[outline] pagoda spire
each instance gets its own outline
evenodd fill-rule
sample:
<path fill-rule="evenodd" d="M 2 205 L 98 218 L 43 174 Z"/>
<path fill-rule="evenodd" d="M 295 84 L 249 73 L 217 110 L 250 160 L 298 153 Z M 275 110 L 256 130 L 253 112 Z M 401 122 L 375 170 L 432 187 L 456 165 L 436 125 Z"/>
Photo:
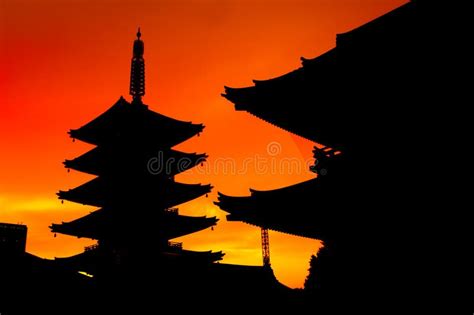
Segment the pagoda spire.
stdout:
<path fill-rule="evenodd" d="M 142 103 L 141 98 L 145 93 L 145 66 L 143 57 L 144 49 L 144 44 L 141 38 L 141 33 L 138 27 L 137 38 L 134 42 L 133 47 L 133 55 L 131 65 L 130 90 L 130 94 L 133 98 L 133 103 Z"/>

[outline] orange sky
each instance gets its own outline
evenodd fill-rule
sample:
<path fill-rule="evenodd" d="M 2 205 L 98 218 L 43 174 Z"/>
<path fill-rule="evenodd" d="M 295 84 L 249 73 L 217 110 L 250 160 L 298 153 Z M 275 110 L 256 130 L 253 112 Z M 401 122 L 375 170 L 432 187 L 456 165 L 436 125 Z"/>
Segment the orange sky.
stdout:
<path fill-rule="evenodd" d="M 314 57 L 335 46 L 335 34 L 350 30 L 406 2 L 401 0 L 171 0 L 167 1 L 149 0 L 1 0 L 0 8 L 0 222 L 22 222 L 29 227 L 27 251 L 48 258 L 71 255 L 79 252 L 92 241 L 59 235 L 55 239 L 47 227 L 53 222 L 70 221 L 95 209 L 66 202 L 62 205 L 54 196 L 58 190 L 76 187 L 91 177 L 75 172 L 67 173 L 60 162 L 79 155 L 92 147 L 78 142 L 72 143 L 65 131 L 81 126 L 108 108 L 122 95 L 129 99 L 128 91 L 131 50 L 137 26 L 141 25 L 145 47 L 146 77 L 146 94 L 144 101 L 154 110 L 179 119 L 206 124 L 204 133 L 177 147 L 184 151 L 209 153 L 208 171 L 204 174 L 194 171 L 178 176 L 178 181 L 212 183 L 215 188 L 208 198 L 203 197 L 180 207 L 181 213 L 197 215 L 216 215 L 221 219 L 214 231 L 208 230 L 182 238 L 185 248 L 197 250 L 223 250 L 226 254 L 224 262 L 261 265 L 260 229 L 242 223 L 226 222 L 224 213 L 212 204 L 218 191 L 235 195 L 247 195 L 249 187 L 260 189 L 272 189 L 309 179 L 312 175 L 304 171 L 258 172 L 252 165 L 252 158 L 259 157 L 279 163 L 287 158 L 296 158 L 302 163 L 310 158 L 313 144 L 266 123 L 245 112 L 235 112 L 231 103 L 220 97 L 224 85 L 237 87 L 251 85 L 251 79 L 265 79 L 281 75 L 300 66 L 300 56 Z M 320 246 L 318 241 L 271 232 L 270 239 L 272 265 L 279 280 L 292 287 L 301 287 L 307 272 L 309 258 Z M 238 174 L 227 172 L 217 165 L 223 160 L 234 162 Z M 272 157 L 266 152 L 267 144 L 277 142 L 281 148 L 280 153 Z M 250 161 L 250 169 L 240 172 L 246 161 Z"/>

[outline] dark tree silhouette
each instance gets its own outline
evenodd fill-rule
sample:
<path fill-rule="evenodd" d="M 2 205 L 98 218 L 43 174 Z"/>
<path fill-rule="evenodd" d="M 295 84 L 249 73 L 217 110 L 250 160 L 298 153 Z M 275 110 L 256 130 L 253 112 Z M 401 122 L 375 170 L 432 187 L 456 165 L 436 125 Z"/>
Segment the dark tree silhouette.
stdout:
<path fill-rule="evenodd" d="M 307 276 L 305 281 L 304 286 L 305 291 L 310 292 L 314 292 L 316 288 L 317 284 L 317 276 L 316 272 L 317 268 L 317 256 L 315 255 L 311 255 L 308 272 L 309 272 Z"/>

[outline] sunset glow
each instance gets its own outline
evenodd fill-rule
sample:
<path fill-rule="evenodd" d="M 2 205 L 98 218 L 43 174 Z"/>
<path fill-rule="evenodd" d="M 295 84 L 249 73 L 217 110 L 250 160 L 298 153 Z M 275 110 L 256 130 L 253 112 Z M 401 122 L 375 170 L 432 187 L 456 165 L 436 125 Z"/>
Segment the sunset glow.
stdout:
<path fill-rule="evenodd" d="M 216 216 L 220 219 L 217 226 L 179 239 L 186 249 L 224 251 L 224 263 L 261 265 L 260 228 L 237 222 L 227 222 L 223 211 L 213 204 L 219 191 L 232 195 L 249 195 L 249 188 L 265 190 L 291 185 L 314 177 L 307 169 L 307 163 L 311 160 L 314 143 L 294 135 L 244 112 L 236 112 L 232 104 L 220 96 L 224 85 L 237 87 L 253 85 L 251 79 L 266 79 L 278 76 L 300 67 L 300 57 L 313 58 L 335 46 L 336 34 L 348 31 L 381 15 L 406 2 L 401 0 L 241 0 L 237 1 L 197 0 L 157 1 L 153 0 L 72 0 L 2 0 L 0 6 L 0 222 L 28 224 L 27 251 L 44 258 L 64 257 L 80 252 L 95 241 L 51 233 L 48 227 L 51 223 L 67 222 L 97 209 L 68 202 L 61 204 L 55 194 L 58 190 L 73 188 L 93 177 L 64 169 L 63 159 L 76 157 L 93 147 L 78 141 L 73 143 L 66 132 L 70 129 L 80 127 L 113 105 L 121 95 L 130 100 L 128 92 L 132 46 L 137 26 L 141 27 L 145 46 L 146 78 L 146 94 L 143 100 L 153 110 L 178 119 L 206 125 L 202 134 L 174 148 L 186 152 L 208 153 L 209 159 L 205 165 L 176 176 L 177 181 L 189 183 L 210 183 L 215 187 L 210 195 L 179 206 L 181 214 Z M 289 287 L 302 287 L 311 255 L 322 245 L 318 241 L 270 231 L 270 245 L 272 266 L 278 279 Z M 318 208 L 315 202 L 310 211 L 327 211 Z M 277 145 L 277 151 L 271 151 L 271 145 Z"/>

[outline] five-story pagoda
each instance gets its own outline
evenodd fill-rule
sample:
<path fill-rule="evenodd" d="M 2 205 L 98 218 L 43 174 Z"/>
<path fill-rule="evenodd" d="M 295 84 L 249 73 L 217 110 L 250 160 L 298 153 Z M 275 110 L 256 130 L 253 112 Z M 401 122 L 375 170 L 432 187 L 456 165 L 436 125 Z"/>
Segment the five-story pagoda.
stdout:
<path fill-rule="evenodd" d="M 205 127 L 201 124 L 194 124 L 173 119 L 150 110 L 141 100 L 145 92 L 144 46 L 139 29 L 133 47 L 133 55 L 131 69 L 130 92 L 133 98 L 131 104 L 122 97 L 108 110 L 80 128 L 69 131 L 70 137 L 97 146 L 80 157 L 63 162 L 66 168 L 98 176 L 92 180 L 76 188 L 57 193 L 60 199 L 98 207 L 99 209 L 77 220 L 60 224 L 52 224 L 51 228 L 52 232 L 98 240 L 98 244 L 87 249 L 84 253 L 58 261 L 88 273 L 100 275 L 104 271 L 108 272 L 138 270 L 171 260 L 174 266 L 176 262 L 209 263 L 222 259 L 222 252 L 196 252 L 183 250 L 181 244 L 169 241 L 175 238 L 202 230 L 216 224 L 217 218 L 182 216 L 174 207 L 209 193 L 212 185 L 186 184 L 175 182 L 174 176 L 205 161 L 207 154 L 182 153 L 170 148 L 200 133 Z"/>

